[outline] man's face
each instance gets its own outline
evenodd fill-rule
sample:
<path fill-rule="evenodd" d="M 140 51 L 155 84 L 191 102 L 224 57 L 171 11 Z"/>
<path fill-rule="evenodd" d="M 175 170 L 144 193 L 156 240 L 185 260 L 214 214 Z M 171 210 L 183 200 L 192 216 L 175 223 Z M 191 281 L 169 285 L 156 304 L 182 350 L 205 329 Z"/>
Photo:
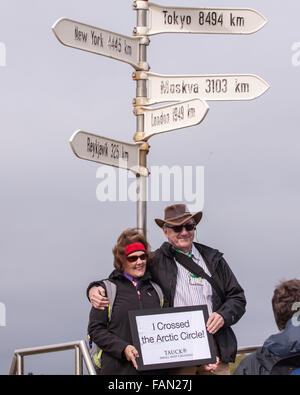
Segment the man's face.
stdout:
<path fill-rule="evenodd" d="M 194 239 L 195 229 L 189 230 L 186 229 L 185 225 L 192 225 L 195 223 L 192 221 L 188 221 L 182 228 L 179 232 L 175 231 L 177 227 L 176 226 L 174 230 L 170 227 L 164 226 L 163 229 L 164 233 L 168 240 L 170 244 L 174 245 L 173 246 L 181 251 L 186 252 L 190 251 L 192 247 L 192 244 Z"/>

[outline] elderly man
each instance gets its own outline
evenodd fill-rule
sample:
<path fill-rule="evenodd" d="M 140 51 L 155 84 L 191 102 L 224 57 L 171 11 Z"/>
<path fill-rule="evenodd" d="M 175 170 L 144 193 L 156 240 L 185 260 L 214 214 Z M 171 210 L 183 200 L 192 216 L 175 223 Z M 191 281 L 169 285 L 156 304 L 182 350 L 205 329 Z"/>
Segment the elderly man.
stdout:
<path fill-rule="evenodd" d="M 237 350 L 237 342 L 231 327 L 241 318 L 245 311 L 246 302 L 243 290 L 220 252 L 216 249 L 194 242 L 195 229 L 202 217 L 202 211 L 192 215 L 184 204 L 176 204 L 165 208 L 164 219 L 155 219 L 156 223 L 163 231 L 168 241 L 163 243 L 161 247 L 154 253 L 153 263 L 149 268 L 153 280 L 160 285 L 171 307 L 190 306 L 206 304 L 208 308 L 209 316 L 207 323 L 207 329 L 214 337 L 218 358 L 216 365 L 210 365 L 179 368 L 173 370 L 173 374 L 230 374 L 229 362 L 234 362 Z M 88 297 L 95 308 L 103 308 L 108 306 L 108 301 L 102 288 L 97 287 L 98 283 L 94 282 L 88 288 Z"/>

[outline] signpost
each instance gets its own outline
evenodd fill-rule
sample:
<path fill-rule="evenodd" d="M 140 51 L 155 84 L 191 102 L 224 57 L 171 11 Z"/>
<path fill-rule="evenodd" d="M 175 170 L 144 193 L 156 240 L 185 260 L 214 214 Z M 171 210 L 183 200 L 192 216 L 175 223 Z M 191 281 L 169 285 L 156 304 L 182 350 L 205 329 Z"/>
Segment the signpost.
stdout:
<path fill-rule="evenodd" d="M 133 77 L 136 82 L 136 97 L 134 101 L 136 120 L 135 144 L 126 143 L 80 131 L 76 132 L 71 138 L 70 143 L 74 152 L 79 158 L 117 167 L 121 167 L 135 172 L 137 176 L 137 228 L 146 235 L 146 216 L 147 206 L 146 197 L 147 177 L 149 173 L 147 169 L 147 155 L 149 151 L 148 139 L 157 134 L 199 124 L 206 116 L 208 107 L 205 101 L 224 100 L 252 100 L 263 94 L 270 87 L 261 77 L 250 74 L 192 75 L 161 75 L 148 72 L 147 54 L 148 36 L 163 33 L 201 33 L 224 34 L 248 34 L 256 32 L 264 26 L 267 21 L 260 13 L 252 9 L 194 8 L 160 6 L 144 0 L 133 0 L 133 8 L 137 13 L 137 25 L 134 29 L 133 38 L 62 17 L 54 25 L 52 29 L 57 38 L 63 45 L 115 59 L 130 64 L 135 70 Z M 157 108 L 147 108 L 148 105 L 164 102 L 175 102 L 177 103 Z"/>
<path fill-rule="evenodd" d="M 151 35 L 163 33 L 192 33 L 235 34 L 250 34 L 256 32 L 262 28 L 267 22 L 266 18 L 256 11 L 251 9 L 207 8 L 193 8 L 162 6 L 153 3 L 149 3 L 149 27 L 146 34 Z"/>
<path fill-rule="evenodd" d="M 164 102 L 185 100 L 189 98 L 200 98 L 207 101 L 220 100 L 252 100 L 262 95 L 270 86 L 261 78 L 255 75 L 241 74 L 232 75 L 228 74 L 220 75 L 162 75 L 146 72 L 136 72 L 134 77 L 148 80 L 149 96 L 146 101 L 144 100 L 142 104 L 147 105 Z"/>
<path fill-rule="evenodd" d="M 147 168 L 140 167 L 139 160 L 139 152 L 140 144 L 130 144 L 82 131 L 76 131 L 70 139 L 70 144 L 73 151 L 76 156 L 82 159 L 93 161 L 98 163 L 125 169 L 132 171 L 136 174 L 141 174 L 147 177 L 148 173 Z"/>
<path fill-rule="evenodd" d="M 142 107 L 136 108 L 136 113 L 144 115 L 144 136 L 143 140 L 146 141 L 152 136 L 157 134 L 197 125 L 204 119 L 209 109 L 208 105 L 203 101 L 199 99 L 195 99 L 157 108 Z"/>
<path fill-rule="evenodd" d="M 61 18 L 52 27 L 53 31 L 57 38 L 63 45 L 115 59 L 129 64 L 138 70 L 147 70 L 149 65 L 139 62 L 139 46 L 142 40 L 136 37 L 130 37 L 102 29 L 65 18 Z"/>

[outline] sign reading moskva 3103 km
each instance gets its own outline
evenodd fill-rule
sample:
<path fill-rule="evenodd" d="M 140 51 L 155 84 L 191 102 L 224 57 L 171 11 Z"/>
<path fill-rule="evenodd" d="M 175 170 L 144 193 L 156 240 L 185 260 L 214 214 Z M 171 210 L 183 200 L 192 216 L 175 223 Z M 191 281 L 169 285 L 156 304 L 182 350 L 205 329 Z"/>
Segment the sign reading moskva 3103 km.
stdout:
<path fill-rule="evenodd" d="M 136 72 L 138 78 L 148 80 L 148 90 L 149 96 L 144 105 L 172 101 L 181 101 L 189 99 L 198 98 L 206 101 L 221 100 L 251 100 L 256 98 L 263 94 L 270 86 L 261 78 L 255 75 L 249 74 L 243 74 L 231 75 L 227 74 L 221 75 L 162 75 L 146 72 Z"/>
<path fill-rule="evenodd" d="M 52 27 L 54 33 L 59 41 L 64 45 L 74 48 L 113 58 L 117 60 L 125 62 L 131 65 L 136 69 L 144 69 L 139 62 L 139 45 L 140 39 L 137 37 L 131 37 L 122 35 L 78 22 L 65 18 L 61 18 Z"/>
<path fill-rule="evenodd" d="M 126 143 L 82 131 L 75 132 L 70 139 L 70 144 L 73 151 L 76 156 L 83 159 L 120 168 L 123 168 L 145 176 L 148 176 L 148 170 L 144 167 L 139 166 L 139 154 L 140 144 L 134 144 Z"/>
<path fill-rule="evenodd" d="M 229 34 L 251 34 L 261 29 L 267 22 L 266 18 L 256 11 L 251 9 L 235 9 L 197 8 L 191 8 L 160 6 L 149 2 L 149 11 L 150 9 L 148 35 L 152 35 L 162 33 L 206 33 Z"/>
<path fill-rule="evenodd" d="M 145 135 L 143 139 L 145 142 L 152 136 L 157 134 L 197 125 L 204 119 L 209 109 L 208 105 L 203 100 L 197 99 L 187 101 L 178 103 L 157 108 L 139 107 L 138 112 L 144 114 L 144 131 Z"/>

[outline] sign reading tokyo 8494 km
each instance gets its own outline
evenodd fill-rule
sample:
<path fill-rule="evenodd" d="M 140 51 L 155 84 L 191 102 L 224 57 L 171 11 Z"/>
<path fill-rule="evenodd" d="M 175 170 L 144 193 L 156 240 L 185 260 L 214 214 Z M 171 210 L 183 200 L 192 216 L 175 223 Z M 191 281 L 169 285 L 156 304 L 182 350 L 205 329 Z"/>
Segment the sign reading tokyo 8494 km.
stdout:
<path fill-rule="evenodd" d="M 162 33 L 206 33 L 229 34 L 251 34 L 261 29 L 267 22 L 266 18 L 256 11 L 251 9 L 230 9 L 226 8 L 222 9 L 210 8 L 191 8 L 160 6 L 149 2 L 149 12 L 150 10 L 148 35 L 152 35 Z"/>
<path fill-rule="evenodd" d="M 74 48 L 108 57 L 131 64 L 136 69 L 144 69 L 144 65 L 139 63 L 139 47 L 140 39 L 136 37 L 132 37 L 126 36 L 106 30 L 102 29 L 69 19 L 65 18 L 60 18 L 54 25 L 52 29 L 58 40 L 64 45 Z"/>

